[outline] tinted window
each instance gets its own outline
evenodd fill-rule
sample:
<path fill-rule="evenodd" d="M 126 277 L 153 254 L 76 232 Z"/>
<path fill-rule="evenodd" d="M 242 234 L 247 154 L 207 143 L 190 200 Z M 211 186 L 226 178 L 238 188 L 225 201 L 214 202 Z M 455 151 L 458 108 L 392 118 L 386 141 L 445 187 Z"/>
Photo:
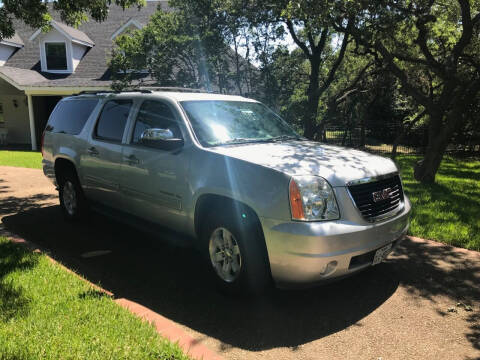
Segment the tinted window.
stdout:
<path fill-rule="evenodd" d="M 103 108 L 97 123 L 95 131 L 95 137 L 101 139 L 110 141 L 121 142 L 126 124 L 132 104 L 132 100 L 111 100 L 106 103 Z"/>
<path fill-rule="evenodd" d="M 141 134 L 146 130 L 151 128 L 170 129 L 176 138 L 182 138 L 180 129 L 170 108 L 164 103 L 156 101 L 145 101 L 140 108 L 137 118 L 132 139 L 132 143 L 140 143 Z"/>
<path fill-rule="evenodd" d="M 93 110 L 98 103 L 98 99 L 77 99 L 75 100 L 70 100 L 60 101 L 50 116 L 46 130 L 57 133 L 64 133 L 74 135 L 76 135 L 80 133 Z"/>
<path fill-rule="evenodd" d="M 45 50 L 47 65 L 47 70 L 67 70 L 67 65 L 66 50 L 65 43 L 45 43 Z"/>

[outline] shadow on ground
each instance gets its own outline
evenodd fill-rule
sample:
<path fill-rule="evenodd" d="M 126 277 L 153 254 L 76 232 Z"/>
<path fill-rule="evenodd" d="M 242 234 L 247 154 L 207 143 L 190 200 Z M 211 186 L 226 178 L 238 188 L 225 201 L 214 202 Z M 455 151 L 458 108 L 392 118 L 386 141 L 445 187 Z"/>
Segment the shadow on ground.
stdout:
<path fill-rule="evenodd" d="M 298 346 L 342 330 L 352 325 L 361 326 L 358 322 L 376 309 L 390 297 L 401 282 L 415 296 L 431 299 L 435 295 L 442 294 L 469 305 L 480 299 L 479 279 L 480 263 L 464 259 L 449 247 L 433 247 L 408 241 L 401 247 L 399 255 L 388 262 L 341 282 L 303 291 L 273 291 L 263 297 L 249 300 L 225 296 L 217 292 L 209 277 L 208 271 L 197 252 L 188 248 L 176 247 L 99 215 L 92 216 L 87 222 L 74 224 L 64 222 L 58 205 L 42 208 L 34 208 L 25 212 L 3 218 L 4 225 L 12 232 L 49 250 L 55 258 L 92 281 L 113 292 L 116 298 L 127 298 L 143 305 L 175 321 L 223 342 L 226 348 L 232 346 L 253 351 L 282 347 L 290 347 L 294 349 Z M 478 316 L 473 312 L 469 320 L 471 332 L 465 335 L 474 348 L 479 348 L 480 329 L 478 325 Z M 82 254 L 97 250 L 111 250 L 109 254 L 97 257 L 83 258 Z M 449 268 L 438 266 L 441 260 L 450 262 Z"/>
<path fill-rule="evenodd" d="M 14 286 L 12 281 L 8 280 L 8 275 L 14 272 L 26 270 L 33 268 L 36 264 L 38 259 L 38 254 L 33 253 L 25 248 L 21 246 L 8 242 L 0 243 L 0 322 L 7 322 L 13 319 L 24 316 L 29 313 L 29 300 L 25 297 L 23 288 L 20 286 Z"/>

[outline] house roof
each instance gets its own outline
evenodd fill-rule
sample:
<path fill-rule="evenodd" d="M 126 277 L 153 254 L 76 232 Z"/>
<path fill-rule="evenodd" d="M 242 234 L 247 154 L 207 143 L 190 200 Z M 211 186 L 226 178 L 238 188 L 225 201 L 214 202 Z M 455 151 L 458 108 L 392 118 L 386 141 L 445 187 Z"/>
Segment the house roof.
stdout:
<path fill-rule="evenodd" d="M 13 46 L 16 47 L 23 47 L 24 45 L 24 43 L 20 37 L 16 32 L 12 37 L 8 38 L 5 38 L 0 41 L 0 43 Z"/>
<path fill-rule="evenodd" d="M 41 72 L 39 36 L 29 40 L 37 30 L 30 27 L 18 20 L 14 20 L 14 26 L 20 39 L 25 39 L 24 47 L 13 54 L 1 69 L 1 74 L 5 75 L 7 73 L 23 82 L 33 80 L 29 85 L 38 86 L 57 86 L 61 87 L 70 86 L 74 87 L 89 86 L 100 86 L 99 83 L 110 87 L 110 72 L 107 64 L 113 45 L 111 36 L 125 24 L 134 20 L 140 24 L 146 24 L 159 5 L 164 11 L 170 11 L 167 1 L 147 1 L 145 6 L 139 10 L 135 7 L 124 9 L 115 5 L 110 6 L 107 19 L 103 22 L 89 21 L 80 25 L 77 30 L 61 23 L 60 15 L 52 11 L 53 22 L 72 38 L 85 43 L 89 41 L 94 44 L 85 54 L 72 74 L 54 74 Z M 8 67 L 33 71 L 44 79 L 37 77 L 31 73 L 7 69 Z"/>
<path fill-rule="evenodd" d="M 36 83 L 48 80 L 38 72 L 33 70 L 19 68 L 6 66 L 0 66 L 0 77 L 3 78 L 11 83 L 16 86 L 21 86 L 19 87 L 25 86 Z"/>
<path fill-rule="evenodd" d="M 52 20 L 50 23 L 51 26 L 72 41 L 91 47 L 96 44 L 88 37 L 88 35 L 78 29 L 69 26 L 58 21 Z M 30 38 L 29 40 L 32 41 L 39 35 L 41 34 L 42 30 L 40 27 Z"/>

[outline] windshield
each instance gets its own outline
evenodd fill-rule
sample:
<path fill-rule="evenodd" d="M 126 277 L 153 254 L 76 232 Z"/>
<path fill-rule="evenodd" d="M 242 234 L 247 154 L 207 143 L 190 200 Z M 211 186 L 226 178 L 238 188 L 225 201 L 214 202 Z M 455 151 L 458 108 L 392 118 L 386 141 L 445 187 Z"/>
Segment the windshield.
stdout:
<path fill-rule="evenodd" d="M 300 139 L 300 136 L 282 119 L 262 104 L 254 102 L 228 101 L 201 100 L 199 101 L 183 101 L 181 104 L 185 111 L 190 121 L 194 131 L 201 144 L 205 146 L 215 146 L 229 144 L 282 140 L 287 139 Z"/>

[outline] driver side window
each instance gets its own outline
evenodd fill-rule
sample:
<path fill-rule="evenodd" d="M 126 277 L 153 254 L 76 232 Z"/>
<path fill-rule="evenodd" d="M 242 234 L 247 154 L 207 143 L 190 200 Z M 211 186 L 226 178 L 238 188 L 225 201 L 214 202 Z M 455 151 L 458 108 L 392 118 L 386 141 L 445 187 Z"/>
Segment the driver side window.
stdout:
<path fill-rule="evenodd" d="M 139 110 L 135 124 L 131 144 L 142 144 L 141 140 L 141 136 L 144 131 L 151 128 L 168 129 L 172 132 L 175 138 L 183 138 L 178 124 L 173 113 L 168 105 L 159 101 L 152 101 L 148 100 L 143 102 Z"/>

